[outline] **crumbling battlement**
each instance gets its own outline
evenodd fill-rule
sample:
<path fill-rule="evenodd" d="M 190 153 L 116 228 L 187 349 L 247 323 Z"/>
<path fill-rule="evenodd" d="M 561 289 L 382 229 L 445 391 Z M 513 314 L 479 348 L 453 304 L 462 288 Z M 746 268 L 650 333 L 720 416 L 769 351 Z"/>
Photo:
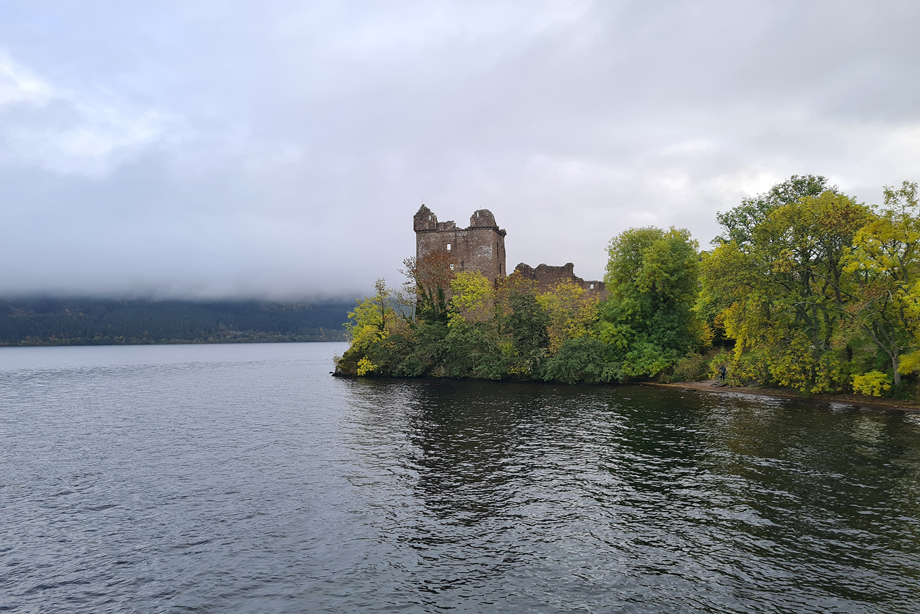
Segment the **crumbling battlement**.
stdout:
<path fill-rule="evenodd" d="M 574 275 L 574 264 L 570 263 L 560 266 L 541 264 L 534 268 L 524 263 L 519 263 L 513 272 L 521 274 L 525 279 L 535 281 L 539 290 L 546 291 L 563 282 L 569 281 L 589 292 L 599 293 L 601 301 L 605 299 L 607 294 L 604 282 L 600 281 L 586 281 Z"/>
<path fill-rule="evenodd" d="M 438 222 L 436 215 L 423 204 L 413 218 L 417 242 L 416 258 L 420 260 L 433 253 L 445 252 L 449 255 L 451 267 L 455 272 L 468 271 L 479 271 L 493 282 L 507 274 L 504 239 L 507 232 L 498 227 L 492 213 L 486 209 L 481 209 L 474 212 L 470 219 L 470 227 L 463 229 L 458 228 L 454 221 Z"/>

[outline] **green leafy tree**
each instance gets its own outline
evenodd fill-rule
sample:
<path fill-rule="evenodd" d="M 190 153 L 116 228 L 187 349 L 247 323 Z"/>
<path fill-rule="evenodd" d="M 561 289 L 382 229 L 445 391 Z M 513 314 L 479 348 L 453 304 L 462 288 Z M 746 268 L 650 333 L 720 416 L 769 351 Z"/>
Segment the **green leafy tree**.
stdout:
<path fill-rule="evenodd" d="M 543 372 L 543 379 L 547 381 L 557 381 L 569 384 L 584 382 L 598 384 L 623 379 L 619 354 L 614 348 L 590 336 L 565 339 L 557 353 L 547 360 Z"/>
<path fill-rule="evenodd" d="M 613 239 L 609 246 L 609 257 L 605 279 L 609 299 L 599 306 L 598 337 L 604 342 L 612 346 L 623 355 L 622 373 L 626 376 L 652 376 L 674 364 L 681 356 L 705 343 L 704 329 L 692 309 L 697 296 L 699 265 L 698 246 L 687 230 L 671 228 L 667 231 L 652 227 L 627 230 Z"/>
<path fill-rule="evenodd" d="M 837 192 L 837 187 L 828 185 L 828 179 L 822 176 L 806 175 L 800 176 L 794 175 L 787 180 L 774 186 L 767 192 L 743 199 L 740 205 L 724 213 L 717 213 L 717 219 L 723 229 L 723 233 L 714 239 L 713 243 L 719 244 L 733 242 L 743 249 L 754 241 L 753 230 L 764 221 L 771 211 L 781 206 L 797 202 L 804 198 L 817 196 L 827 191 Z"/>

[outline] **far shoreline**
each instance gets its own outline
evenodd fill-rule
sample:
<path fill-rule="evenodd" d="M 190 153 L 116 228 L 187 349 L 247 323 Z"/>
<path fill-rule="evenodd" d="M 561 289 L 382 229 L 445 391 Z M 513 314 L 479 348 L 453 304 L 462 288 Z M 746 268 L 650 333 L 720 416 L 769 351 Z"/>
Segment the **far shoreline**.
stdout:
<path fill-rule="evenodd" d="M 872 409 L 920 412 L 920 406 L 912 405 L 905 401 L 881 398 L 871 398 L 853 394 L 826 394 L 804 395 L 794 390 L 788 389 L 762 388 L 722 385 L 716 380 L 707 380 L 703 381 L 666 383 L 650 382 L 642 382 L 641 385 L 698 392 L 705 392 L 720 394 L 750 395 L 781 399 L 793 399 L 812 402 L 839 403 Z"/>
<path fill-rule="evenodd" d="M 114 343 L 22 343 L 18 344 L 0 343 L 0 348 L 56 347 L 107 347 L 185 345 L 231 345 L 264 344 L 311 343 L 348 343 L 348 339 L 337 339 L 283 340 L 260 340 L 256 339 L 236 340 L 186 340 Z"/>

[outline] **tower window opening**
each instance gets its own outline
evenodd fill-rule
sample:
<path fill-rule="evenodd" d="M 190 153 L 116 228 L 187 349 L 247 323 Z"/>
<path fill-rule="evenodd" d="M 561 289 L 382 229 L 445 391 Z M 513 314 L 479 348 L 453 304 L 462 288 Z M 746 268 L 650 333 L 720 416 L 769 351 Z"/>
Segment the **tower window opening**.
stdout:
<path fill-rule="evenodd" d="M 454 264 L 450 264 L 450 270 L 453 271 L 454 269 Z"/>
<path fill-rule="evenodd" d="M 448 243 L 446 249 L 448 250 L 446 251 L 451 251 L 451 245 L 452 244 Z"/>

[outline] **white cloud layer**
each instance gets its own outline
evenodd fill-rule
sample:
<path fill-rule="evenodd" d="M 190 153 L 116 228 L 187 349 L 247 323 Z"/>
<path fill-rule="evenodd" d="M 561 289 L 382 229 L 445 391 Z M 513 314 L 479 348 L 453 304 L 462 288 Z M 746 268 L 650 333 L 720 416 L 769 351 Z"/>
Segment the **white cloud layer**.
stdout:
<path fill-rule="evenodd" d="M 423 201 L 444 219 L 464 224 L 474 209 L 489 208 L 507 231 L 508 265 L 573 262 L 583 278 L 602 277 L 608 239 L 633 225 L 686 226 L 704 247 L 718 231 L 714 215 L 794 174 L 822 174 L 863 201 L 877 202 L 883 186 L 920 178 L 920 40 L 915 35 L 920 6 L 909 2 L 442 2 L 114 2 L 61 3 L 23 0 L 0 4 L 0 272 L 0 295 L 25 292 L 284 297 L 364 293 L 379 275 L 396 282 L 401 259 L 415 252 L 410 217 Z"/>

